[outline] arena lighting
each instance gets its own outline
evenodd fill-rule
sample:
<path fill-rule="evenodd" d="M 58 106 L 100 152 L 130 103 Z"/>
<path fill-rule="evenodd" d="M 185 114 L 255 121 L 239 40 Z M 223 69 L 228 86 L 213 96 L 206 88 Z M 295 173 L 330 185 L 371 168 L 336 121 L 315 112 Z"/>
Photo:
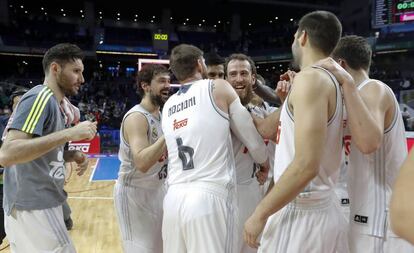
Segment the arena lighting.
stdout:
<path fill-rule="evenodd" d="M 279 60 L 272 60 L 264 61 L 260 61 L 254 62 L 257 64 L 265 64 L 274 63 L 285 62 L 289 62 L 292 60 L 290 59 L 283 59 Z"/>
<path fill-rule="evenodd" d="M 169 60 L 167 59 L 138 59 L 138 72 L 141 68 L 143 63 L 144 64 L 148 63 L 151 64 L 169 64 Z"/>
<path fill-rule="evenodd" d="M 392 50 L 380 51 L 374 53 L 376 54 L 383 54 L 398 53 L 406 52 L 409 50 L 405 49 L 400 49 L 402 50 Z"/>
<path fill-rule="evenodd" d="M 143 56 L 158 56 L 158 54 L 152 53 L 145 53 L 129 52 L 123 52 L 109 51 L 105 51 L 97 50 L 96 53 L 99 54 L 104 54 L 121 55 L 126 55 Z"/>
<path fill-rule="evenodd" d="M 26 56 L 32 57 L 36 57 L 43 58 L 43 55 L 30 54 L 20 53 L 12 53 L 0 52 L 0 55 L 11 56 L 19 56 L 28 57 Z"/>

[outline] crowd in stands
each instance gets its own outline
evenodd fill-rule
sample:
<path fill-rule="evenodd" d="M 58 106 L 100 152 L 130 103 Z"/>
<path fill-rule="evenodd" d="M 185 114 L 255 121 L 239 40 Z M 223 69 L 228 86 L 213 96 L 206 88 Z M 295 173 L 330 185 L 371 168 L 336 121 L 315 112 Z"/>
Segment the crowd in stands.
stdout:
<path fill-rule="evenodd" d="M 294 22 L 275 23 L 251 28 L 243 27 L 238 38 L 231 38 L 229 30 L 231 26 L 226 29 L 190 31 L 176 28 L 170 36 L 169 49 L 180 43 L 187 43 L 196 45 L 206 52 L 216 52 L 224 57 L 234 52 L 242 52 L 253 57 L 272 54 L 290 52 L 291 41 L 296 28 Z M 134 75 L 127 75 L 122 68 L 110 71 L 105 68 L 94 68 L 91 72 L 87 63 L 85 69 L 90 72 L 85 74 L 86 83 L 82 87 L 78 96 L 71 98 L 72 102 L 80 108 L 82 119 L 96 120 L 100 129 L 118 129 L 124 114 L 127 110 L 140 100 L 139 95 L 136 93 Z M 24 15 L 19 12 L 12 12 L 10 16 L 10 24 L 6 26 L 0 25 L 0 44 L 29 47 L 30 48 L 47 48 L 59 42 L 72 42 L 77 44 L 85 50 L 93 50 L 96 35 L 80 23 L 69 22 L 63 23 L 52 16 L 38 14 Z M 29 69 L 22 62 L 17 62 L 12 73 L 0 73 L 0 81 L 5 84 L 0 86 L 0 115 L 10 114 L 8 97 L 17 86 L 24 86 L 30 88 L 42 82 L 41 67 L 34 71 Z M 99 27 L 104 30 L 105 38 L 102 43 L 115 44 L 122 44 L 126 46 L 151 46 L 152 42 L 151 31 L 145 28 L 117 28 L 106 26 L 101 23 Z M 371 76 L 385 82 L 397 93 L 401 90 L 408 90 L 413 89 L 414 75 L 395 67 L 390 71 L 387 65 L 380 64 L 385 56 L 377 56 L 371 69 Z M 265 67 L 258 70 L 270 87 L 274 88 L 282 71 L 279 67 Z M 395 40 L 402 36 L 405 38 L 410 37 L 414 33 L 400 33 L 404 35 L 395 35 L 382 32 L 378 39 L 385 40 Z M 393 58 L 391 62 L 399 62 Z"/>

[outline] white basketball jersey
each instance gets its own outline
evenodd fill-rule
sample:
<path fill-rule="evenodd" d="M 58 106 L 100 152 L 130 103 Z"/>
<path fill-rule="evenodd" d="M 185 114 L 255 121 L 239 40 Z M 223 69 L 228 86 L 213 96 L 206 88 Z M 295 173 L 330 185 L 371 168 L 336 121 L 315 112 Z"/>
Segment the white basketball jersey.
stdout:
<path fill-rule="evenodd" d="M 391 124 L 384 132 L 382 143 L 378 150 L 368 155 L 361 153 L 353 142 L 349 134 L 347 138 L 351 141 L 349 160 L 349 176 L 348 185 L 351 202 L 351 213 L 350 222 L 354 228 L 360 229 L 360 232 L 376 236 L 384 236 L 387 228 L 387 213 L 393 185 L 403 162 L 407 155 L 407 148 L 404 125 L 398 103 L 391 89 L 385 84 L 376 80 L 375 85 L 384 85 L 393 97 L 395 106 L 394 117 Z M 359 91 L 372 80 L 374 79 L 368 79 L 358 86 Z M 375 84 L 371 82 L 370 85 Z"/>
<path fill-rule="evenodd" d="M 306 187 L 303 192 L 298 195 L 299 198 L 318 199 L 325 198 L 333 192 L 337 177 L 342 155 L 342 133 L 343 135 L 342 120 L 343 104 L 341 91 L 339 85 L 333 75 L 326 70 L 315 66 L 329 74 L 336 89 L 336 107 L 335 112 L 327 123 L 326 142 L 325 140 L 324 150 L 320 164 L 318 174 Z M 293 160 L 295 155 L 294 136 L 294 131 L 295 127 L 294 116 L 289 109 L 288 100 L 287 98 L 283 105 L 280 118 L 280 122 L 278 138 L 276 145 L 274 172 L 274 179 L 276 183 Z"/>
<path fill-rule="evenodd" d="M 265 118 L 279 108 L 271 106 L 266 102 L 262 102 L 265 104 L 262 107 L 250 105 L 249 107 L 252 113 L 257 116 L 263 118 Z M 273 175 L 273 171 L 275 156 L 275 149 L 276 143 L 271 140 L 265 139 L 264 141 L 266 145 L 266 148 L 268 152 L 269 156 L 269 165 L 270 165 L 269 169 L 269 173 L 268 177 L 271 178 Z"/>
<path fill-rule="evenodd" d="M 232 141 L 234 153 L 236 169 L 235 173 L 236 175 L 236 182 L 239 184 L 245 184 L 251 182 L 255 177 L 255 172 L 258 165 L 257 165 L 252 157 L 248 151 L 248 149 L 236 136 L 232 134 Z M 269 114 L 274 111 L 275 108 L 268 105 L 260 107 L 250 104 L 246 107 L 254 114 L 259 117 L 264 118 Z M 273 168 L 274 156 L 274 150 L 275 144 L 271 141 L 265 139 L 266 149 L 269 155 L 270 170 L 271 172 Z"/>
<path fill-rule="evenodd" d="M 338 177 L 336 185 L 335 191 L 340 201 L 341 206 L 346 208 L 347 216 L 349 216 L 349 208 L 350 202 L 347 183 L 348 179 L 348 169 L 349 159 L 350 145 L 350 141 L 349 136 L 347 136 L 348 129 L 347 126 L 347 114 L 345 104 L 343 107 L 343 148 L 342 159 L 340 165 L 340 169 L 338 172 Z M 347 220 L 350 218 L 346 216 Z"/>
<path fill-rule="evenodd" d="M 193 83 L 182 85 L 177 93 L 170 97 L 164 106 L 163 111 L 162 126 L 168 150 L 168 185 L 193 182 L 200 182 L 213 183 L 225 187 L 234 186 L 234 168 L 235 168 L 230 129 L 229 115 L 218 108 L 214 101 L 213 94 L 213 86 L 211 80 L 200 80 Z"/>
<path fill-rule="evenodd" d="M 130 114 L 138 112 L 144 115 L 147 119 L 148 127 L 147 137 L 150 145 L 154 143 L 163 135 L 160 120 L 155 117 L 140 105 L 136 105 L 128 111 L 124 116 L 120 131 L 120 146 L 118 155 L 121 162 L 120 169 L 118 175 L 118 182 L 125 186 L 148 187 L 157 187 L 163 183 L 166 177 L 167 169 L 166 159 L 163 157 L 145 173 L 141 172 L 135 165 L 129 144 L 125 140 L 123 133 L 123 125 L 125 120 Z"/>
<path fill-rule="evenodd" d="M 235 169 L 236 180 L 237 184 L 246 184 L 250 182 L 254 179 L 255 175 L 256 165 L 252 157 L 248 151 L 248 149 L 236 136 L 232 134 L 232 144 L 234 152 L 235 165 L 236 171 Z"/>

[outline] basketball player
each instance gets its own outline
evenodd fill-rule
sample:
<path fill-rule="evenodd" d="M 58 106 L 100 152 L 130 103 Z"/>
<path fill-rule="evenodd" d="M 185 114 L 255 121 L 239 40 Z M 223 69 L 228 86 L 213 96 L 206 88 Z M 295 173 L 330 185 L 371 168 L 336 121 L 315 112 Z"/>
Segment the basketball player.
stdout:
<path fill-rule="evenodd" d="M 205 54 L 205 61 L 207 68 L 207 77 L 210 79 L 225 79 L 225 60 L 215 52 Z M 270 103 L 281 105 L 280 100 L 275 93 L 270 87 L 266 85 L 264 79 L 260 82 L 256 82 L 252 85 L 252 89 L 256 92 L 255 93 Z"/>
<path fill-rule="evenodd" d="M 237 137 L 232 135 L 232 144 L 234 153 L 236 169 L 237 197 L 239 213 L 239 235 L 238 242 L 240 249 L 237 251 L 243 253 L 252 252 L 256 252 L 256 250 L 249 247 L 244 243 L 242 235 L 243 230 L 242 227 L 244 223 L 262 198 L 263 196 L 263 192 L 257 180 L 255 179 L 256 165 L 255 161 L 248 151 L 246 147 Z M 256 68 L 252 59 L 244 54 L 231 54 L 226 60 L 226 79 L 232 86 L 238 95 L 243 106 L 248 107 L 253 97 L 252 85 L 256 80 Z M 261 139 L 260 135 L 256 136 Z M 258 106 L 255 110 L 259 110 Z"/>
<path fill-rule="evenodd" d="M 114 195 L 115 205 L 122 238 L 124 252 L 162 253 L 161 234 L 162 216 L 162 202 L 165 194 L 164 181 L 166 177 L 166 158 L 164 154 L 166 150 L 165 140 L 162 134 L 160 108 L 168 98 L 170 81 L 168 69 L 162 65 L 148 64 L 143 67 L 138 74 L 137 79 L 138 90 L 143 97 L 140 103 L 132 108 L 125 114 L 121 126 L 119 156 L 121 162 L 118 179 L 115 186 Z"/>
<path fill-rule="evenodd" d="M 63 218 L 62 209 L 62 204 L 67 197 L 63 190 L 64 180 L 64 166 L 65 158 L 63 150 L 66 142 L 86 139 L 90 140 L 96 135 L 96 124 L 88 121 L 82 122 L 73 127 L 65 129 L 65 119 L 59 106 L 64 96 L 76 95 L 84 80 L 82 73 L 84 68 L 82 62 L 83 54 L 78 46 L 71 44 L 58 44 L 47 51 L 43 58 L 43 66 L 45 77 L 43 85 L 37 85 L 26 93 L 21 99 L 10 121 L 7 134 L 0 152 L 0 163 L 5 167 L 4 176 L 4 196 L 5 228 L 12 252 L 22 253 L 29 252 L 77 252 L 67 232 Z M 78 157 L 71 156 L 65 161 L 76 161 L 79 165 L 86 159 L 84 155 Z"/>
<path fill-rule="evenodd" d="M 413 184 L 414 180 L 414 149 L 412 149 L 409 154 L 401 169 L 394 185 L 391 201 L 390 213 L 391 221 L 392 228 L 395 233 L 408 241 L 412 244 L 414 244 L 414 229 L 413 231 L 414 223 L 414 203 L 412 200 L 412 194 L 414 190 Z"/>
<path fill-rule="evenodd" d="M 205 63 L 207 67 L 207 77 L 210 79 L 224 79 L 224 67 L 225 59 L 221 57 L 221 56 L 214 52 L 209 53 L 205 54 Z"/>
<path fill-rule="evenodd" d="M 170 97 L 163 108 L 162 125 L 168 151 L 168 189 L 164 202 L 163 235 L 164 251 L 177 253 L 186 252 L 208 253 L 215 252 L 234 253 L 237 249 L 237 206 L 235 202 L 235 167 L 231 139 L 230 128 L 249 150 L 252 157 L 262 165 L 263 169 L 259 173 L 259 178 L 266 178 L 268 166 L 267 156 L 264 143 L 255 129 L 251 117 L 246 109 L 242 105 L 236 93 L 227 81 L 220 79 L 206 80 L 206 65 L 204 64 L 203 53 L 199 48 L 191 45 L 181 44 L 173 49 L 170 58 L 170 66 L 175 76 L 182 85 L 177 93 Z"/>
<path fill-rule="evenodd" d="M 398 103 L 392 90 L 385 84 L 378 80 L 370 79 L 368 74 L 372 55 L 371 47 L 364 38 L 357 36 L 346 36 L 341 39 L 332 56 L 346 71 L 342 69 L 331 59 L 325 60 L 332 66 L 321 65 L 331 70 L 342 83 L 347 114 L 347 121 L 349 132 L 346 132 L 345 138 L 350 140 L 348 190 L 351 202 L 350 207 L 350 219 L 349 242 L 351 252 L 414 252 L 414 248 L 402 239 L 398 237 L 392 232 L 388 223 L 388 209 L 394 183 L 403 162 L 407 155 L 407 149 L 404 125 Z M 341 78 L 339 74 L 346 76 Z"/>
<path fill-rule="evenodd" d="M 339 85 L 330 73 L 323 69 L 311 66 L 316 62 L 328 56 L 335 47 L 341 35 L 341 24 L 335 15 L 326 11 L 314 11 L 301 18 L 292 46 L 294 60 L 301 70 L 294 78 L 290 92 L 282 107 L 278 137 L 276 143 L 274 174 L 274 186 L 259 204 L 254 212 L 245 224 L 244 238 L 249 245 L 258 248 L 257 236 L 263 231 L 259 248 L 259 252 L 316 252 L 325 253 L 339 251 L 339 244 L 346 244 L 342 239 L 345 220 L 339 215 L 340 211 L 338 203 L 333 189 L 342 154 L 342 99 Z"/>

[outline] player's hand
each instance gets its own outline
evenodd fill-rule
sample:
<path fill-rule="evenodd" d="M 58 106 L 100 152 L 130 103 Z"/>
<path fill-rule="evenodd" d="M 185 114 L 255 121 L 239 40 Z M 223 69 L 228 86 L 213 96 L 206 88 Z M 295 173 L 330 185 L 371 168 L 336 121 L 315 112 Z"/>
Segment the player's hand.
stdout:
<path fill-rule="evenodd" d="M 336 61 L 330 57 L 328 57 L 317 62 L 315 65 L 319 66 L 327 70 L 333 74 L 339 83 L 341 85 L 348 84 L 355 85 L 354 81 L 351 75 L 343 68 Z"/>
<path fill-rule="evenodd" d="M 97 131 L 97 122 L 85 121 L 82 122 L 73 127 L 68 129 L 70 132 L 70 137 L 72 141 L 88 140 L 92 140 L 95 136 Z"/>
<path fill-rule="evenodd" d="M 285 80 L 280 80 L 282 81 L 278 81 L 277 86 L 275 91 L 277 96 L 278 96 L 282 103 L 284 102 L 288 94 L 291 87 L 291 83 L 290 82 Z"/>
<path fill-rule="evenodd" d="M 291 83 L 292 85 L 294 77 L 297 73 L 295 71 L 289 70 L 287 71 L 281 75 L 280 76 L 280 81 L 287 81 Z"/>
<path fill-rule="evenodd" d="M 259 218 L 256 214 L 256 212 L 254 212 L 247 220 L 244 225 L 244 229 L 243 234 L 244 240 L 251 248 L 255 248 L 257 249 L 260 245 L 260 244 L 257 240 L 257 239 L 262 232 L 266 223 L 266 220 L 263 220 Z"/>
<path fill-rule="evenodd" d="M 258 165 L 260 166 L 258 171 L 256 173 L 256 177 L 260 185 L 263 185 L 266 181 L 268 176 L 269 168 L 269 161 L 268 159 L 265 163 Z"/>
<path fill-rule="evenodd" d="M 88 159 L 87 155 L 79 151 L 77 151 L 74 155 L 74 161 L 77 165 L 76 171 L 78 176 L 82 176 L 85 172 L 88 167 L 89 163 L 89 159 Z"/>
<path fill-rule="evenodd" d="M 258 128 L 262 125 L 260 124 L 263 124 L 264 119 L 260 117 L 259 117 L 255 114 L 252 112 L 250 114 L 253 120 L 253 122 L 256 128 Z"/>
<path fill-rule="evenodd" d="M 283 103 L 287 96 L 292 84 L 295 76 L 297 72 L 289 70 L 281 75 L 280 74 L 280 79 L 278 82 L 275 90 L 276 94 L 280 99 L 282 103 Z"/>

